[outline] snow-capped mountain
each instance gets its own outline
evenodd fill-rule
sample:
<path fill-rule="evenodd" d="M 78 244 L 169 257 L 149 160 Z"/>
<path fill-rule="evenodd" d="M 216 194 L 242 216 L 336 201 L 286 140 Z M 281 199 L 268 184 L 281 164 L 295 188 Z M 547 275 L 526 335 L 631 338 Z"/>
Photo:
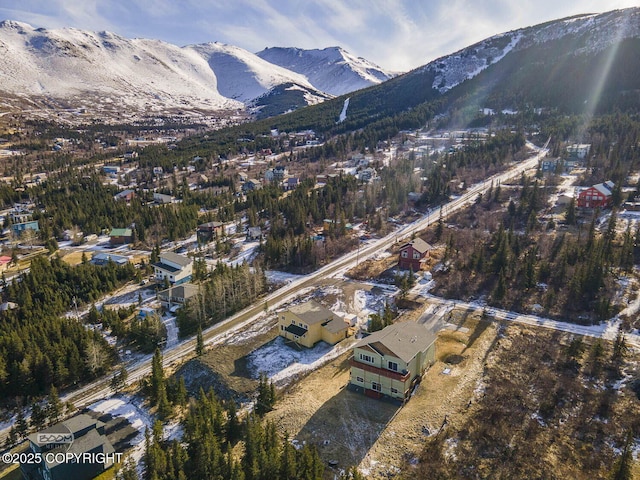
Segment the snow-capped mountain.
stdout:
<path fill-rule="evenodd" d="M 267 61 L 303 75 L 318 89 L 336 96 L 342 95 L 362 88 L 381 83 L 395 76 L 395 74 L 384 70 L 378 66 L 360 57 L 355 57 L 339 47 L 330 47 L 323 49 L 304 50 L 297 48 L 289 48 L 273 47 L 260 51 L 256 55 Z"/>
<path fill-rule="evenodd" d="M 310 92 L 318 89 L 304 76 L 269 62 L 241 48 L 216 42 L 204 44 L 187 46 L 184 50 L 193 51 L 207 60 L 212 71 L 216 72 L 218 92 L 225 97 L 246 103 L 251 101 L 267 92 L 277 85 L 292 83 L 300 86 Z M 318 92 L 316 96 L 310 99 L 310 103 L 316 103 L 327 98 Z"/>
<path fill-rule="evenodd" d="M 71 28 L 48 30 L 13 21 L 2 21 L 0 27 L 0 105 L 56 109 L 81 108 L 97 113 L 128 116 L 158 112 L 192 111 L 207 112 L 243 109 L 257 98 L 264 96 L 280 85 L 294 86 L 304 92 L 303 104 L 314 104 L 331 97 L 312 85 L 304 76 L 268 62 L 241 48 L 214 43 L 181 47 L 157 40 L 143 39 L 128 39 L 109 32 L 92 32 Z"/>
<path fill-rule="evenodd" d="M 570 37 L 575 42 L 574 55 L 595 54 L 624 39 L 640 37 L 640 8 L 623 9 L 600 14 L 585 14 L 516 30 L 493 36 L 452 54 L 437 59 L 417 70 L 435 73 L 433 87 L 443 93 L 464 81 L 474 77 L 491 65 L 498 63 L 510 52 L 519 52 L 531 47 Z"/>

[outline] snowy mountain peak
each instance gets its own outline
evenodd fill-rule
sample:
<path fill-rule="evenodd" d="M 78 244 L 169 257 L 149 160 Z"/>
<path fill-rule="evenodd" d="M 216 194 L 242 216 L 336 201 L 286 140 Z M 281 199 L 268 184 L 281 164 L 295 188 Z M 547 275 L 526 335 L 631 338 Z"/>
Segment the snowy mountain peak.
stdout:
<path fill-rule="evenodd" d="M 640 37 L 640 8 L 631 8 L 599 14 L 584 14 L 549 22 L 496 35 L 449 55 L 439 58 L 420 68 L 416 71 L 431 71 L 436 75 L 432 87 L 444 93 L 466 80 L 472 78 L 491 65 L 495 64 L 512 51 L 520 51 L 528 47 L 564 38 L 584 36 L 581 40 L 583 47 L 576 46 L 575 53 L 586 52 L 594 53 L 604 50 L 615 42 L 625 38 Z"/>
<path fill-rule="evenodd" d="M 369 61 L 352 55 L 340 47 L 331 47 L 307 50 L 291 47 L 271 47 L 257 53 L 259 57 L 267 61 L 303 75 L 317 88 L 333 95 L 341 95 L 385 81 L 391 78 L 396 74 L 384 70 Z"/>
<path fill-rule="evenodd" d="M 141 39 L 128 39 L 109 31 L 93 32 L 73 28 L 53 29 L 35 28 L 25 23 L 7 20 L 0 23 L 0 52 L 3 60 L 0 64 L 0 92 L 5 108 L 35 108 L 39 111 L 83 108 L 104 117 L 135 117 L 182 111 L 213 112 L 242 109 L 280 85 L 297 86 L 304 91 L 308 104 L 326 100 L 327 95 L 313 86 L 305 76 L 270 63 L 241 48 L 217 42 L 179 47 L 159 40 Z"/>

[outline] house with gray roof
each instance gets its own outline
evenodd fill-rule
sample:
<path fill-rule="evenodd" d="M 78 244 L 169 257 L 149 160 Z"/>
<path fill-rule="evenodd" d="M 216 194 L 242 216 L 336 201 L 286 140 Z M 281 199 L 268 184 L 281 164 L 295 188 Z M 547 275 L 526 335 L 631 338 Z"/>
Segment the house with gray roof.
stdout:
<path fill-rule="evenodd" d="M 159 255 L 159 262 L 153 264 L 156 281 L 161 283 L 167 280 L 170 285 L 179 285 L 187 282 L 191 280 L 193 269 L 193 260 L 189 257 L 177 254 L 173 252 L 166 252 Z"/>
<path fill-rule="evenodd" d="M 116 458 L 114 448 L 105 435 L 105 424 L 86 414 L 80 414 L 28 436 L 30 453 L 39 454 L 40 462 L 20 464 L 24 479 L 31 480 L 89 480 L 100 474 L 113 465 Z M 82 462 L 65 461 L 65 454 L 93 454 L 82 458 Z"/>
<path fill-rule="evenodd" d="M 158 293 L 158 297 L 162 305 L 166 310 L 173 311 L 182 306 L 190 299 L 196 296 L 199 291 L 199 286 L 191 283 L 181 283 L 183 284 L 175 285 Z"/>
<path fill-rule="evenodd" d="M 337 343 L 349 335 L 349 326 L 344 319 L 318 303 L 312 300 L 291 307 L 279 314 L 278 319 L 280 336 L 298 345 L 311 348 L 318 342 L 323 341 L 332 345 Z"/>
<path fill-rule="evenodd" d="M 424 373 L 435 361 L 435 345 L 436 335 L 421 324 L 410 321 L 393 324 L 362 339 L 354 346 L 353 355 L 350 360 L 350 389 L 357 391 L 374 398 L 381 398 L 386 397 L 404 402 L 408 399 L 413 387 L 421 378 Z"/>

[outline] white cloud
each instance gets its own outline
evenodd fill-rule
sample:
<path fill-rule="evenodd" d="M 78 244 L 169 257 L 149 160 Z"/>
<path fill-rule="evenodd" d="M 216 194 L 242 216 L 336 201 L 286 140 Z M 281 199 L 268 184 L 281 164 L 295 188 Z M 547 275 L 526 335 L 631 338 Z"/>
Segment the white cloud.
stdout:
<path fill-rule="evenodd" d="M 580 13 L 595 13 L 637 5 L 637 0 L 535 0 L 523 0 L 517 3 L 510 0 L 433 0 L 427 1 L 399 0 L 242 0 L 223 2 L 216 0 L 117 0 L 106 2 L 99 0 L 4 0 L 9 6 L 0 6 L 0 18 L 24 21 L 38 27 L 57 28 L 69 26 L 90 30 L 110 30 L 125 36 L 156 38 L 180 45 L 220 41 L 241 47 L 254 52 L 269 46 L 293 46 L 303 48 L 322 48 L 336 45 L 389 69 L 406 70 L 422 65 L 440 56 L 451 53 L 490 36 L 510 30 Z"/>

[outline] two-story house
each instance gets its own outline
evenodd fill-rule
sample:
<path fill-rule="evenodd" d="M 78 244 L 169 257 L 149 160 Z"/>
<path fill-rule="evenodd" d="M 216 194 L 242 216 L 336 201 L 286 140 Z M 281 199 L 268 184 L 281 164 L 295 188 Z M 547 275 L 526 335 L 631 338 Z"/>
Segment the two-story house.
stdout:
<path fill-rule="evenodd" d="M 199 293 L 199 286 L 189 283 L 182 283 L 184 284 L 172 286 L 168 289 L 162 290 L 157 294 L 162 306 L 167 310 L 173 312 L 178 308 L 184 305 L 189 299 L 193 298 Z"/>
<path fill-rule="evenodd" d="M 80 414 L 50 427 L 28 436 L 29 444 L 29 452 L 40 455 L 41 459 L 40 463 L 26 463 L 20 465 L 24 479 L 31 480 L 88 480 L 95 477 L 114 464 L 115 456 L 115 449 L 105 435 L 105 424 L 86 414 Z M 71 461 L 64 461 L 65 454 L 93 454 L 77 462 Z M 101 457 L 104 461 L 100 462 Z"/>
<path fill-rule="evenodd" d="M 198 225 L 197 230 L 197 238 L 199 243 L 206 243 L 212 240 L 220 237 L 224 235 L 224 224 L 221 222 L 212 221 L 202 224 Z"/>
<path fill-rule="evenodd" d="M 615 185 L 611 180 L 582 190 L 578 195 L 577 204 L 579 208 L 606 208 L 612 206 L 613 192 Z"/>
<path fill-rule="evenodd" d="M 405 401 L 409 398 L 412 388 L 420 379 L 429 366 L 435 362 L 435 345 L 436 335 L 421 324 L 409 321 L 393 324 L 362 339 L 354 347 L 353 356 L 350 360 L 350 389 L 363 393 L 374 398 L 381 398 L 385 396 L 398 400 Z"/>
<path fill-rule="evenodd" d="M 158 263 L 153 264 L 156 282 L 164 282 L 166 278 L 171 285 L 178 285 L 190 281 L 193 273 L 193 260 L 188 257 L 171 252 L 168 252 L 160 254 Z"/>
<path fill-rule="evenodd" d="M 348 336 L 349 326 L 343 319 L 329 310 L 312 300 L 294 306 L 280 313 L 278 319 L 280 336 L 305 347 L 310 348 L 320 341 L 324 341 L 332 345 L 337 343 Z"/>
<path fill-rule="evenodd" d="M 427 255 L 429 251 L 432 247 L 426 242 L 420 238 L 416 238 L 400 247 L 400 252 L 398 264 L 399 268 L 405 270 L 411 269 L 414 273 L 420 271 Z"/>

